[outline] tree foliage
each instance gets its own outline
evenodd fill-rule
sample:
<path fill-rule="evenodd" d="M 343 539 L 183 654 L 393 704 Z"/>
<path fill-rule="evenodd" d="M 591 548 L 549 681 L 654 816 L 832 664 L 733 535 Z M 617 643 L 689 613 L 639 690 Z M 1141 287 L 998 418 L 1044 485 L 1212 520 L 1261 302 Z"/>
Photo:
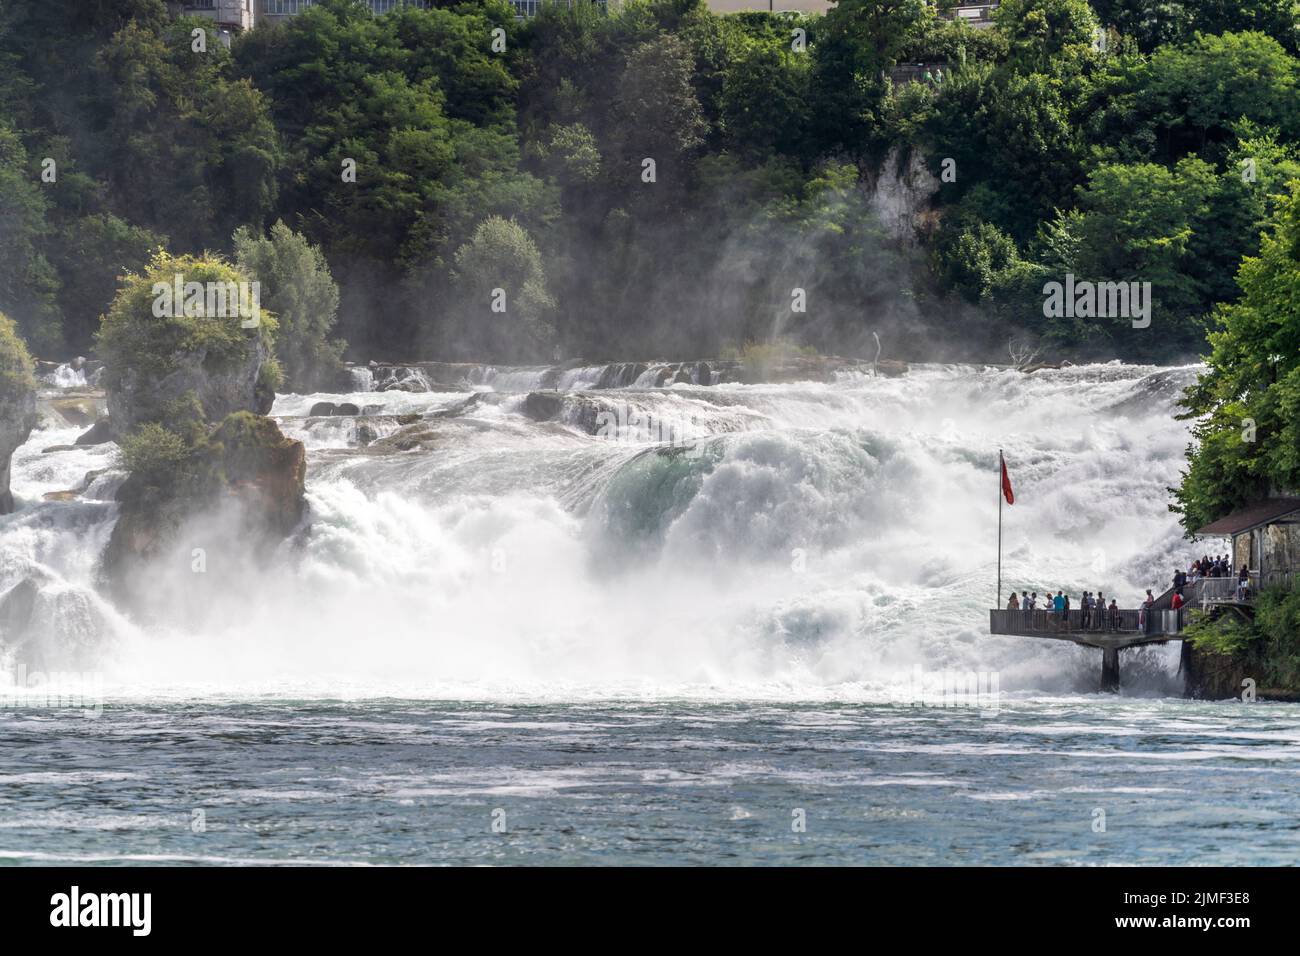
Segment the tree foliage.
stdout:
<path fill-rule="evenodd" d="M 70 5 L 11 0 L 0 11 L 0 302 L 38 352 L 84 351 L 123 274 L 140 274 L 160 247 L 173 255 L 234 254 L 235 235 L 282 276 L 264 283 L 285 324 L 278 349 L 294 387 L 317 387 L 331 375 L 344 336 L 354 357 L 472 358 L 475 346 L 527 361 L 550 360 L 555 349 L 592 358 L 644 358 L 665 348 L 705 354 L 777 334 L 800 335 L 817 348 L 874 354 L 874 332 L 899 349 L 981 358 L 1012 335 L 1036 340 L 1062 357 L 1185 358 L 1198 352 L 1215 305 L 1238 301 L 1237 265 L 1260 252 L 1259 236 L 1297 167 L 1300 118 L 1295 0 L 1005 0 L 991 29 L 975 30 L 920 0 L 841 0 L 825 16 L 756 12 L 717 16 L 700 0 L 632 0 L 606 11 L 593 4 L 553 5 L 519 23 L 506 3 L 482 1 L 400 8 L 378 17 L 353 0 L 322 0 L 297 16 L 196 53 L 189 32 L 208 21 L 170 17 L 162 0 Z M 1065 276 L 1152 282 L 1158 307 L 1150 330 L 1042 315 L 1043 284 Z M 509 274 L 491 283 L 530 308 L 515 324 L 474 320 L 494 248 L 515 248 L 546 278 L 528 287 Z M 955 170 L 926 201 L 908 165 L 919 155 L 936 177 Z M 808 313 L 791 311 L 791 289 L 815 290 Z M 57 163 L 57 182 L 39 179 L 46 159 Z M 271 254 L 279 234 L 295 251 Z"/>
<path fill-rule="evenodd" d="M 302 392 L 326 390 L 338 383 L 342 367 L 341 358 L 347 343 L 330 338 L 337 320 L 339 291 L 322 252 L 282 222 L 277 222 L 266 237 L 256 235 L 244 227 L 237 231 L 234 238 L 238 269 L 260 284 L 261 303 L 277 317 L 276 353 L 290 389 Z"/>
<path fill-rule="evenodd" d="M 1279 204 L 1258 255 L 1245 259 L 1239 272 L 1240 301 L 1219 308 L 1207 370 L 1184 399 L 1188 416 L 1195 418 L 1195 444 L 1188 453 L 1188 470 L 1175 494 L 1184 525 L 1189 532 L 1259 497 L 1300 490 L 1300 296 L 1300 188 Z"/>

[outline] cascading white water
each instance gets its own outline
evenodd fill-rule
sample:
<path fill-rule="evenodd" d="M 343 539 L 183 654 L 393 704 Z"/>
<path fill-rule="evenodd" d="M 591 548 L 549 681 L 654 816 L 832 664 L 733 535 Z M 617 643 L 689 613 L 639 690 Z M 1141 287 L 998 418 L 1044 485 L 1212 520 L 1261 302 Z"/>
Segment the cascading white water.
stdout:
<path fill-rule="evenodd" d="M 951 366 L 918 367 L 902 379 L 847 375 L 834 384 L 635 388 L 567 395 L 571 406 L 551 422 L 525 415 L 523 395 L 504 394 L 512 372 L 495 371 L 487 400 L 425 423 L 437 438 L 413 451 L 357 447 L 352 419 L 304 421 L 316 400 L 351 401 L 376 416 L 451 411 L 471 393 L 360 393 L 350 396 L 281 396 L 273 412 L 309 446 L 310 528 L 265 568 L 208 568 L 228 591 L 218 610 L 195 608 L 186 627 L 138 627 L 125 620 L 95 591 L 95 565 L 115 518 L 111 479 L 102 477 L 78 500 L 42 501 L 44 493 L 79 487 L 87 473 L 110 466 L 113 446 L 41 454 L 44 447 L 72 442 L 77 430 L 36 432 L 14 460 L 14 489 L 23 509 L 0 521 L 0 594 L 33 579 L 53 617 L 76 614 L 78 633 L 95 628 L 104 651 L 97 663 L 109 685 L 154 694 L 205 688 L 220 692 L 465 698 L 701 695 L 710 697 L 865 698 L 888 694 L 915 668 L 999 671 L 1003 691 L 1065 691 L 1089 689 L 1096 678 L 1094 657 L 1068 645 L 987 635 L 987 611 L 995 599 L 997 449 L 1005 449 L 1018 502 L 1005 510 L 1003 590 L 1101 590 L 1134 607 L 1147 586 L 1158 591 L 1187 553 L 1166 497 L 1180 470 L 1188 426 L 1172 418 L 1175 397 L 1196 371 L 1110 364 L 1036 373 Z M 158 608 L 183 608 L 195 588 L 189 554 L 201 531 L 156 572 Z M 1150 692 L 1175 692 L 1171 649 L 1148 653 Z M 594 432 L 581 426 L 591 408 L 637 426 Z M 584 369 L 571 382 L 590 385 Z"/>
<path fill-rule="evenodd" d="M 74 368 L 71 364 L 62 363 L 55 370 L 46 377 L 47 383 L 58 388 L 72 388 L 86 385 L 87 381 L 84 369 Z"/>

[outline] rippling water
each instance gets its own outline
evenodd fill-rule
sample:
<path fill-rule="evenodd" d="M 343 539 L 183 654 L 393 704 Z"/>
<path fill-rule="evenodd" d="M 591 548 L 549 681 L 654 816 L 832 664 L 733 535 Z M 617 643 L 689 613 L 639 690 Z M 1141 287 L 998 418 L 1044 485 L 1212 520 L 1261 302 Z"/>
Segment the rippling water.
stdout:
<path fill-rule="evenodd" d="M 98 721 L 58 712 L 0 715 L 0 859 L 10 863 L 91 862 L 406 864 L 704 863 L 709 864 L 1285 864 L 1294 862 L 1300 835 L 1300 706 L 1086 697 L 1003 700 L 999 713 L 877 705 L 665 701 L 511 705 L 378 699 L 352 702 L 187 700 L 168 703 L 110 703 Z M 807 829 L 793 831 L 801 809 Z"/>

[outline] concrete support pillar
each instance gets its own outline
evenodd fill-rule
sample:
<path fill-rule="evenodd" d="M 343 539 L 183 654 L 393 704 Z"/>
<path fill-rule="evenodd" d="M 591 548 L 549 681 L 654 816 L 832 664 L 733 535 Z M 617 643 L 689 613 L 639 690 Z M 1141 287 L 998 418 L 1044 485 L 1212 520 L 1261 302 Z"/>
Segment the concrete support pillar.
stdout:
<path fill-rule="evenodd" d="M 1119 648 L 1103 648 L 1103 654 L 1101 688 L 1102 693 L 1118 693 L 1120 688 Z"/>

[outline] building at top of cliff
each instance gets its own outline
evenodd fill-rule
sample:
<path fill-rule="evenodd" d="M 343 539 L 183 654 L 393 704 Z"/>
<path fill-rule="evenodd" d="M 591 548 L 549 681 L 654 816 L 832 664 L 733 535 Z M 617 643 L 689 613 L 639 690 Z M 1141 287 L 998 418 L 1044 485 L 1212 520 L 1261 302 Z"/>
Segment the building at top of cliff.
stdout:
<path fill-rule="evenodd" d="M 255 22 L 256 6 L 262 0 L 189 0 L 182 2 L 171 0 L 168 4 L 169 11 L 174 15 L 198 16 L 213 20 L 220 29 L 231 31 L 240 31 L 252 28 Z"/>
<path fill-rule="evenodd" d="M 751 12 L 799 12 L 825 14 L 833 5 L 836 0 L 706 0 L 708 8 L 716 13 Z M 980 3 L 962 3 L 951 8 L 943 14 L 947 19 L 960 20 L 976 28 L 986 28 L 993 25 L 992 13 L 999 6 L 996 0 Z"/>
<path fill-rule="evenodd" d="M 169 0 L 168 5 L 174 15 L 194 15 L 212 19 L 226 35 L 251 28 L 258 23 L 276 23 L 298 14 L 314 5 L 315 0 Z M 709 9 L 720 14 L 744 11 L 826 13 L 835 0 L 705 0 Z M 960 20 L 978 28 L 992 26 L 992 13 L 998 6 L 996 0 L 990 2 L 959 4 L 945 13 L 949 19 Z M 432 0 L 363 0 L 374 14 L 383 14 L 404 6 L 429 7 Z M 584 0 L 510 0 L 519 18 L 535 16 L 547 2 L 564 2 L 570 4 Z M 608 0 L 586 0 L 605 8 Z"/>
<path fill-rule="evenodd" d="M 174 15 L 199 16 L 214 20 L 221 31 L 227 35 L 249 29 L 258 24 L 277 23 L 303 12 L 315 4 L 315 0 L 168 0 L 169 11 Z M 362 0 L 374 14 L 383 14 L 405 6 L 426 8 L 431 6 L 431 0 Z M 510 0 L 519 18 L 535 15 L 545 3 L 556 0 Z M 603 8 L 608 0 L 588 0 Z M 581 0 L 559 0 L 571 4 Z M 820 0 L 802 0 L 802 2 L 820 2 Z"/>

